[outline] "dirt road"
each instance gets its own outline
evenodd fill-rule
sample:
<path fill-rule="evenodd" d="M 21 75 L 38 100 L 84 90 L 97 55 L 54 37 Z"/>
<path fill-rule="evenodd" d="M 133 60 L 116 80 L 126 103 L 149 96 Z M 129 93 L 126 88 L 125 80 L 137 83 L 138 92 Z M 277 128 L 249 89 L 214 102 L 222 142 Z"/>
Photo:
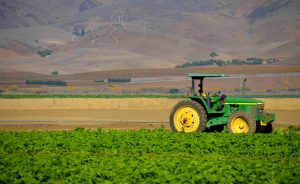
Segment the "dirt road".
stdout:
<path fill-rule="evenodd" d="M 163 127 L 169 130 L 169 116 L 171 109 L 180 99 L 144 99 L 139 98 L 135 99 L 49 99 L 0 99 L 0 130 L 69 130 L 77 127 L 92 128 L 102 128 L 123 129 L 127 130 L 145 128 L 156 128 Z M 276 113 L 276 124 L 288 126 L 291 125 L 300 125 L 300 120 L 299 116 L 300 110 L 300 99 L 264 99 L 267 104 L 267 111 Z"/>

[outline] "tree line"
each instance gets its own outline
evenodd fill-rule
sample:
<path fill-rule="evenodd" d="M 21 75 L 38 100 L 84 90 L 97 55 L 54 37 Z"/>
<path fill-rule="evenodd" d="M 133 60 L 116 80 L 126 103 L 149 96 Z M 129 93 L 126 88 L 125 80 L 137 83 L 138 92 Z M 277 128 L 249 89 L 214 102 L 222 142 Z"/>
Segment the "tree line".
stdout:
<path fill-rule="evenodd" d="M 108 78 L 108 82 L 114 82 L 127 83 L 131 82 L 131 78 Z"/>
<path fill-rule="evenodd" d="M 260 65 L 264 63 L 266 60 L 266 63 L 271 63 L 279 61 L 276 58 L 264 60 L 266 59 L 251 57 L 244 60 L 236 59 L 228 60 L 230 61 L 218 60 L 214 59 L 204 60 L 190 61 L 180 65 L 177 65 L 176 68 L 182 68 L 189 67 L 202 66 L 215 65 L 219 66 L 238 65 Z"/>
<path fill-rule="evenodd" d="M 44 85 L 56 85 L 63 86 L 67 86 L 67 82 L 65 81 L 50 81 L 34 80 L 26 80 L 26 84 L 33 84 L 37 85 L 35 84 Z"/>

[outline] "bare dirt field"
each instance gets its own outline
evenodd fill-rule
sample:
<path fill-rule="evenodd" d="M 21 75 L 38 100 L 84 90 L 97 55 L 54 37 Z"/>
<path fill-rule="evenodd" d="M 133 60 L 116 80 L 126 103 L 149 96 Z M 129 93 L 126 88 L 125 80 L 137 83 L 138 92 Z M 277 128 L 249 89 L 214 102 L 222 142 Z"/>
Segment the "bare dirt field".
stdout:
<path fill-rule="evenodd" d="M 148 69 L 102 71 L 71 74 L 50 75 L 28 72 L 0 69 L 0 91 L 4 94 L 154 94 L 168 94 L 173 89 L 177 89 L 183 94 L 187 94 L 192 81 L 185 75 L 190 72 L 201 73 L 222 73 L 229 74 L 229 77 L 221 78 L 205 79 L 205 88 L 206 92 L 210 92 L 222 90 L 228 94 L 238 94 L 241 86 L 241 81 L 245 78 L 247 82 L 245 83 L 247 95 L 269 94 L 299 94 L 300 90 L 300 66 L 284 65 L 271 65 L 245 66 L 226 66 L 222 67 L 212 66 L 203 67 L 181 68 Z M 26 84 L 26 80 L 49 81 L 56 80 L 68 82 L 66 86 L 57 86 L 41 84 Z M 113 83 L 107 82 L 108 78 L 130 78 L 132 82 L 126 83 Z"/>
<path fill-rule="evenodd" d="M 50 75 L 51 73 L 44 74 L 25 71 L 14 70 L 5 68 L 6 67 L 1 66 L 0 71 L 0 81 L 23 81 L 27 79 L 40 80 L 64 80 L 68 81 L 77 80 L 96 80 L 105 79 L 110 77 L 119 78 L 130 78 L 151 77 L 155 76 L 156 77 L 184 76 L 188 73 L 200 73 L 214 73 L 237 74 L 258 74 L 281 73 L 293 73 L 300 72 L 300 65 L 239 65 L 237 66 L 225 66 L 221 67 L 213 66 L 198 67 L 182 68 L 163 68 L 157 69 L 153 68 L 147 69 L 108 70 L 100 71 L 86 72 L 82 73 L 66 74 L 61 73 L 61 74 L 56 76 Z"/>
<path fill-rule="evenodd" d="M 0 130 L 71 130 L 80 127 L 92 129 L 98 128 L 119 129 L 128 130 L 145 128 L 147 129 L 164 127 L 169 130 L 169 116 L 171 109 L 176 103 L 183 99 L 173 99 L 155 98 L 151 99 L 147 98 L 119 99 L 94 99 L 88 98 L 84 99 L 72 98 L 60 99 L 54 98 L 52 99 L 0 99 Z M 291 126 L 289 125 L 300 126 L 300 121 L 299 115 L 300 111 L 300 98 L 295 99 L 288 98 L 284 99 L 261 99 L 266 102 L 266 111 L 276 113 L 276 126 Z"/>

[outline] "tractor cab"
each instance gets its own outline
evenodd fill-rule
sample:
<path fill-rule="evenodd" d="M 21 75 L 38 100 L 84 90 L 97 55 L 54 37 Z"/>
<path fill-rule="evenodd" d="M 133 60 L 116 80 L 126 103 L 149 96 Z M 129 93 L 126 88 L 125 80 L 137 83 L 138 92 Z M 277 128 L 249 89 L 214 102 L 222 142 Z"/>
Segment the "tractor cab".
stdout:
<path fill-rule="evenodd" d="M 191 77 L 192 81 L 192 83 L 191 92 L 192 96 L 198 96 L 202 98 L 205 102 L 207 106 L 207 107 L 210 111 L 221 112 L 222 112 L 225 102 L 227 96 L 221 91 L 215 92 L 212 96 L 209 92 L 205 92 L 203 86 L 204 79 L 207 77 L 212 78 L 212 77 L 215 78 L 228 77 L 228 75 L 222 74 L 204 74 L 194 73 L 190 73 L 189 72 L 188 77 Z M 198 87 L 198 90 L 196 90 L 196 87 Z"/>

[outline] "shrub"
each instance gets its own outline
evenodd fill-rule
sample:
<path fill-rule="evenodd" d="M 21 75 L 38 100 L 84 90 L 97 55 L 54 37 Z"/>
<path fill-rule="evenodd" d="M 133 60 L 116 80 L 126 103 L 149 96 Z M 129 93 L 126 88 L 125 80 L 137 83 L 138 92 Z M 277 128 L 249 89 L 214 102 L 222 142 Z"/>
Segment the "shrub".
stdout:
<path fill-rule="evenodd" d="M 288 91 L 289 92 L 295 92 L 299 89 L 292 88 L 289 88 Z"/>
<path fill-rule="evenodd" d="M 41 57 L 45 57 L 50 55 L 54 52 L 53 51 L 49 49 L 44 49 L 46 50 L 39 50 L 38 53 Z"/>
<path fill-rule="evenodd" d="M 17 91 L 19 88 L 17 86 L 13 85 L 14 86 L 9 86 L 7 89 L 10 91 Z"/>
<path fill-rule="evenodd" d="M 215 57 L 219 55 L 215 52 L 212 52 L 208 55 L 211 57 Z"/>
<path fill-rule="evenodd" d="M 5 91 L 5 89 L 1 88 L 0 89 L 0 93 L 6 92 Z"/>
<path fill-rule="evenodd" d="M 85 29 L 84 28 L 80 28 L 82 29 L 76 27 L 73 32 L 73 34 L 79 37 L 83 37 L 86 33 Z"/>
<path fill-rule="evenodd" d="M 115 82 L 126 83 L 131 82 L 131 78 L 108 78 L 108 82 Z"/>
<path fill-rule="evenodd" d="M 171 88 L 170 90 L 169 88 L 169 93 L 172 94 L 177 94 L 181 91 L 179 89 L 175 88 Z"/>
<path fill-rule="evenodd" d="M 31 80 L 26 80 L 26 84 L 30 84 L 28 85 L 32 84 L 47 85 L 55 85 L 66 86 L 67 84 L 67 82 L 65 81 L 47 81 Z"/>
<path fill-rule="evenodd" d="M 54 71 L 50 74 L 54 75 L 58 75 L 60 73 L 58 71 Z"/>

